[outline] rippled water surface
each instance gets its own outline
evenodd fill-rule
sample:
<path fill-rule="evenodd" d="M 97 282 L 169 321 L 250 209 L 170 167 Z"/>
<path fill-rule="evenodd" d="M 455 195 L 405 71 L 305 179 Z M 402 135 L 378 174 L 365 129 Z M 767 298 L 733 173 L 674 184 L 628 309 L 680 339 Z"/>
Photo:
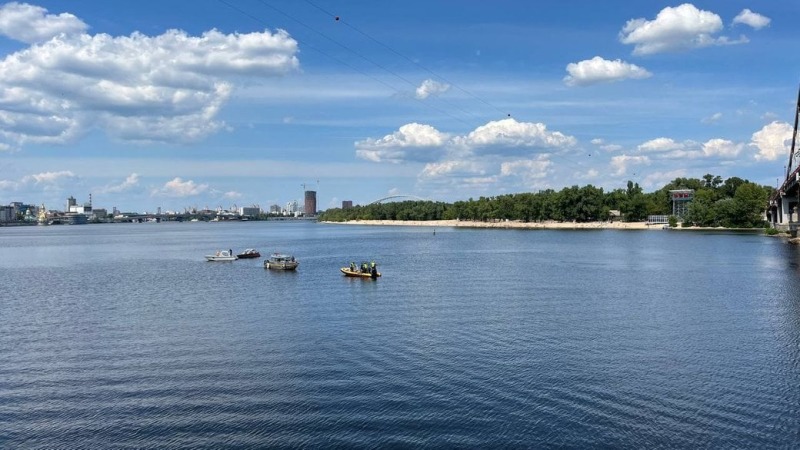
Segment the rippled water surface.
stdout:
<path fill-rule="evenodd" d="M 677 231 L 541 231 L 368 227 L 290 222 L 128 224 L 0 228 L 0 448 L 332 447 L 655 447 L 780 448 L 800 446 L 800 250 L 777 239 L 748 234 L 712 234 Z M 262 259 L 210 264 L 202 256 L 218 249 L 248 249 L 291 252 L 302 262 L 296 274 L 263 270 Z M 338 267 L 375 258 L 384 277 L 375 281 L 344 278 Z"/>

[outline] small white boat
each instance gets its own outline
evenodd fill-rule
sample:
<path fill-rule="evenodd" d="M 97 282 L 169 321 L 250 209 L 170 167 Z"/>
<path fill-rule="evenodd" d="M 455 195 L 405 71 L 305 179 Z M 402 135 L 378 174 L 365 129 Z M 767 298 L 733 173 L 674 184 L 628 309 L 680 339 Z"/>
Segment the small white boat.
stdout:
<path fill-rule="evenodd" d="M 205 255 L 206 261 L 233 261 L 237 259 L 236 255 L 233 255 L 231 251 L 227 250 L 217 251 L 214 255 Z"/>
<path fill-rule="evenodd" d="M 299 263 L 294 256 L 286 254 L 277 253 L 273 253 L 270 258 L 264 261 L 264 266 L 266 269 L 281 270 L 294 270 L 298 267 Z"/>

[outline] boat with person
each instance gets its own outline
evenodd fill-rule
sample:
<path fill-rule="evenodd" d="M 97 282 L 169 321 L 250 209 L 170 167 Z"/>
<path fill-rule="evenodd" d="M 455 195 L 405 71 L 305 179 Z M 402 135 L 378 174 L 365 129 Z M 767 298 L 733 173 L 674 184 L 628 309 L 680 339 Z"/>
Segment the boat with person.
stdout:
<path fill-rule="evenodd" d="M 238 259 L 248 259 L 257 258 L 261 256 L 260 253 L 255 249 L 249 248 L 236 255 Z"/>
<path fill-rule="evenodd" d="M 347 277 L 370 278 L 376 278 L 381 276 L 381 273 L 377 271 L 377 267 L 374 261 L 371 263 L 364 262 L 359 266 L 356 265 L 355 262 L 351 262 L 350 267 L 343 267 L 339 270 Z"/>
<path fill-rule="evenodd" d="M 264 266 L 266 269 L 279 270 L 295 270 L 299 265 L 299 261 L 292 255 L 280 253 L 273 253 L 268 259 L 264 261 Z"/>
<path fill-rule="evenodd" d="M 221 250 L 212 255 L 205 255 L 206 261 L 235 261 L 237 258 L 237 256 L 233 254 L 231 250 Z"/>

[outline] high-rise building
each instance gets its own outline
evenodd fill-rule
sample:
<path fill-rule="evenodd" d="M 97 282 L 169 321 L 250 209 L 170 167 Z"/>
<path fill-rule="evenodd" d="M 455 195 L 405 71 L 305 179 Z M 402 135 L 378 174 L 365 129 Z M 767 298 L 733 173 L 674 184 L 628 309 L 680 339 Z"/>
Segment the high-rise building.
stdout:
<path fill-rule="evenodd" d="M 342 209 L 349 209 L 353 207 L 353 203 L 352 200 L 345 200 L 343 201 L 342 202 Z"/>
<path fill-rule="evenodd" d="M 254 205 L 255 206 L 245 207 L 240 207 L 238 212 L 240 216 L 253 217 L 258 217 L 261 212 L 260 207 L 258 207 Z"/>
<path fill-rule="evenodd" d="M 316 215 L 317 208 L 316 201 L 316 191 L 305 191 L 304 214 L 307 216 L 312 216 Z"/>
<path fill-rule="evenodd" d="M 8 222 L 15 221 L 16 219 L 13 206 L 0 206 L 0 222 Z"/>

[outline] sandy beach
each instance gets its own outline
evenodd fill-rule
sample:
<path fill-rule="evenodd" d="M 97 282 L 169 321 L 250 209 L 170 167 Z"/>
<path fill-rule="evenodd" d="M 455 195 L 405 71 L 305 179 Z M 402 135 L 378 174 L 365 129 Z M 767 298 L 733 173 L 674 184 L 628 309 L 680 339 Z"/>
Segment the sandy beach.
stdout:
<path fill-rule="evenodd" d="M 483 228 L 528 229 L 619 229 L 642 230 L 648 229 L 659 230 L 663 229 L 664 224 L 649 224 L 645 222 L 584 222 L 586 223 L 549 221 L 539 222 L 527 222 L 505 221 L 487 222 L 456 220 L 412 221 L 384 220 L 355 220 L 344 222 L 325 222 L 329 223 L 339 223 L 346 224 L 369 225 L 406 226 L 449 227 Z"/>

